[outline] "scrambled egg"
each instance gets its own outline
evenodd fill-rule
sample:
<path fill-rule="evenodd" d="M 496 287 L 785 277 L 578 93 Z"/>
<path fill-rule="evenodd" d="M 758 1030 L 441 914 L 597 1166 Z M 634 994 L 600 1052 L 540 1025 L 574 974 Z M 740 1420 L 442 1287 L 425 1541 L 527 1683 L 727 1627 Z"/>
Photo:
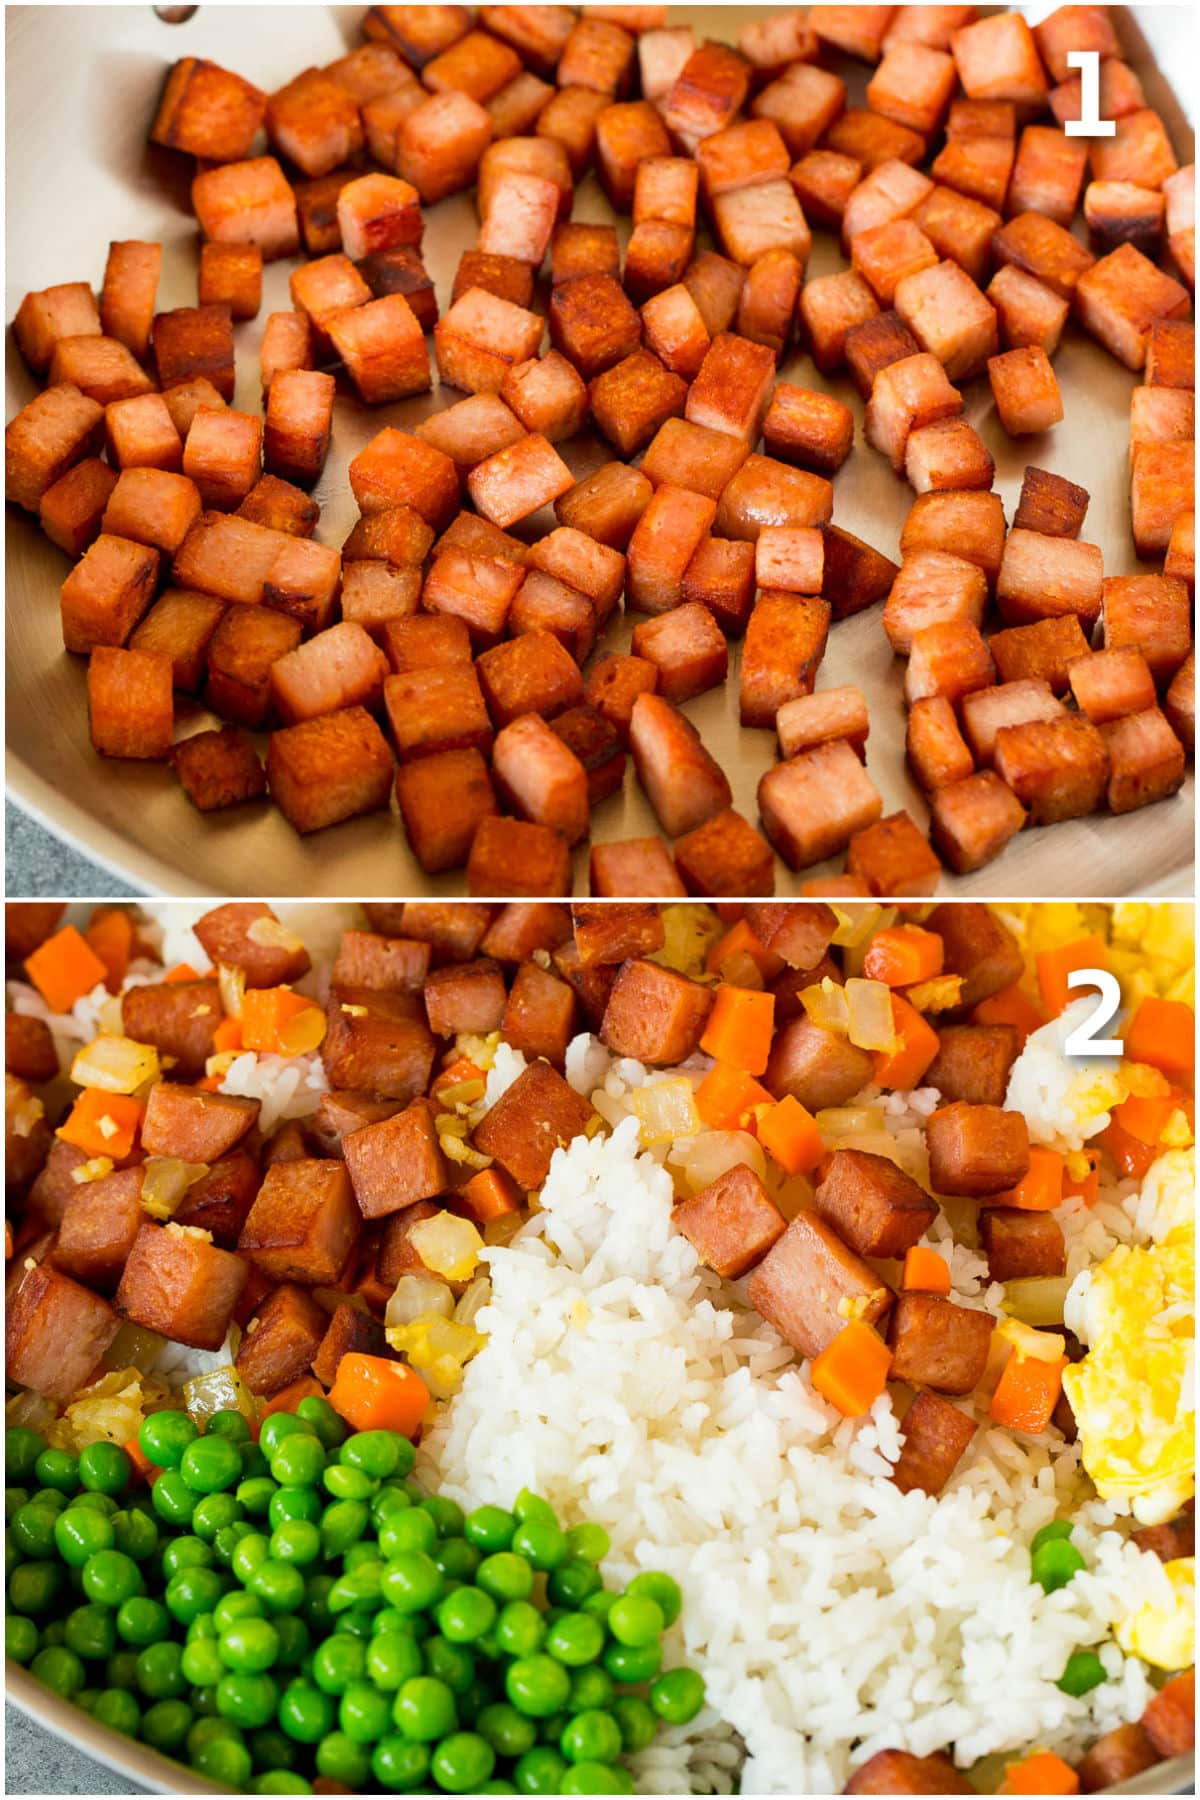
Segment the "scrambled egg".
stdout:
<path fill-rule="evenodd" d="M 1171 1588 L 1171 1602 L 1165 1606 L 1150 1602 L 1117 1624 L 1115 1635 L 1121 1649 L 1165 1670 L 1174 1671 L 1190 1667 L 1195 1661 L 1195 1589 L 1193 1558 L 1180 1558 L 1164 1563 L 1164 1571 Z"/>
<path fill-rule="evenodd" d="M 1066 1322 L 1089 1347 L 1083 1360 L 1064 1371 L 1063 1384 L 1075 1414 L 1084 1465 L 1102 1498 L 1129 1498 L 1136 1518 L 1147 1524 L 1169 1520 L 1193 1494 L 1194 1403 L 1191 1393 L 1194 1326 L 1194 1247 L 1185 1225 L 1164 1242 L 1140 1248 L 1120 1246 L 1100 1263 L 1077 1278 L 1068 1296 Z"/>

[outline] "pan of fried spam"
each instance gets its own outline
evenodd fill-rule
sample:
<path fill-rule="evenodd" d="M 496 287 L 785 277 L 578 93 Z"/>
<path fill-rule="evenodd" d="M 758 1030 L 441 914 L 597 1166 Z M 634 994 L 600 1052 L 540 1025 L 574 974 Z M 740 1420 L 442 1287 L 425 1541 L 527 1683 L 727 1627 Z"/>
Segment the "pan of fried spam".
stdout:
<path fill-rule="evenodd" d="M 1031 31 L 1018 15 L 888 8 L 624 10 L 408 9 L 306 11 L 302 43 L 267 8 L 203 9 L 178 28 L 134 9 L 26 10 L 10 18 L 10 152 L 40 179 L 18 189 L 9 221 L 10 779 L 17 797 L 115 868 L 168 889 L 286 891 L 712 894 L 779 891 L 1065 893 L 1182 890 L 1190 868 L 1192 359 L 1189 134 L 1127 11 L 1066 9 Z M 1081 102 L 1069 52 L 1097 48 L 1114 139 L 1066 137 Z M 57 135 L 70 119 L 96 119 L 87 153 L 63 158 Z M 116 85 L 99 120 L 86 88 L 98 56 Z"/>

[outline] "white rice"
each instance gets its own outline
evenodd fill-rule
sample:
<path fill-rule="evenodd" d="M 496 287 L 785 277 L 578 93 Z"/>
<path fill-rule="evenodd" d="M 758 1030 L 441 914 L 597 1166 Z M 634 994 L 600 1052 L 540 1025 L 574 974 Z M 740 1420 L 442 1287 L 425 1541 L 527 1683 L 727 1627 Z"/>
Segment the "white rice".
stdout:
<path fill-rule="evenodd" d="M 220 1091 L 226 1094 L 258 1099 L 260 1103 L 259 1128 L 266 1135 L 285 1121 L 309 1116 L 316 1110 L 329 1085 L 319 1051 L 311 1054 L 289 1058 L 273 1054 L 246 1052 L 236 1057 L 221 1081 Z"/>
<path fill-rule="evenodd" d="M 643 1792 L 728 1791 L 744 1740 L 743 1792 L 839 1792 L 853 1765 L 888 1745 L 924 1754 L 953 1741 L 962 1764 L 1048 1742 L 1070 1757 L 1112 1726 L 1138 1715 L 1150 1693 L 1145 1666 L 1106 1641 L 1115 1621 L 1161 1589 L 1161 1570 L 1114 1529 L 1115 1509 L 1089 1497 L 1076 1449 L 1053 1430 L 1035 1441 L 983 1426 L 941 1497 L 899 1493 L 887 1476 L 901 1446 L 897 1420 L 885 1395 L 862 1422 L 845 1421 L 818 1397 L 787 1345 L 707 1269 L 671 1223 L 672 1181 L 652 1155 L 638 1154 L 636 1122 L 625 1118 L 608 1138 L 578 1139 L 555 1156 L 536 1214 L 509 1246 L 486 1251 L 494 1291 L 477 1322 L 489 1341 L 467 1368 L 463 1389 L 422 1444 L 418 1469 L 467 1505 L 509 1501 L 523 1484 L 545 1493 L 567 1519 L 595 1518 L 612 1534 L 609 1578 L 622 1582 L 640 1568 L 666 1568 L 685 1590 L 683 1621 L 670 1633 L 668 1661 L 689 1660 L 705 1675 L 710 1705 L 692 1726 L 661 1739 L 636 1764 Z M 1053 1596 L 1029 1581 L 1028 1539 L 1058 1513 L 1070 1514 L 1087 1570 Z M 1111 1679 L 1080 1701 L 1054 1685 L 1072 1650 L 1099 1645 Z M 599 1067 L 591 1045 L 575 1043 L 567 1061 L 576 1082 Z M 981 1283 L 980 1271 L 961 1267 L 960 1280 Z"/>

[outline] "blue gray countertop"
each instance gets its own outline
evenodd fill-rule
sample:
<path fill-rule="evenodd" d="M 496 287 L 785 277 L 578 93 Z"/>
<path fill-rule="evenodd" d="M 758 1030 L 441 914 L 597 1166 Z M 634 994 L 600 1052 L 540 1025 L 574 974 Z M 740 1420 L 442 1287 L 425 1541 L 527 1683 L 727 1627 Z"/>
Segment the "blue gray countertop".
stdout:
<path fill-rule="evenodd" d="M 138 891 L 73 850 L 32 819 L 10 799 L 5 810 L 6 894 L 13 898 L 47 897 L 120 898 L 138 897 Z"/>

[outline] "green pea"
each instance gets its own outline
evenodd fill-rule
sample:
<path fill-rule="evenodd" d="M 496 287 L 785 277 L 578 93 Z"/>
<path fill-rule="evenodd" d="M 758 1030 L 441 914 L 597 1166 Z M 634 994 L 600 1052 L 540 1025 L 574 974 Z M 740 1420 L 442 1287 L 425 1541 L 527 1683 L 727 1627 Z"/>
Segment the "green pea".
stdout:
<path fill-rule="evenodd" d="M 45 1448 L 45 1441 L 38 1432 L 28 1427 L 10 1426 L 5 1429 L 5 1465 L 9 1475 L 18 1482 L 27 1482 L 34 1474 L 37 1460 Z"/>
<path fill-rule="evenodd" d="M 220 1632 L 212 1612 L 201 1614 L 187 1624 L 184 1641 L 189 1643 L 201 1638 L 214 1639 L 219 1638 Z"/>
<path fill-rule="evenodd" d="M 465 1522 L 465 1515 L 458 1503 L 444 1495 L 428 1494 L 420 1500 L 419 1505 L 433 1517 L 439 1536 L 444 1537 L 462 1535 Z"/>
<path fill-rule="evenodd" d="M 8 1528 L 11 1544 L 25 1557 L 42 1558 L 53 1556 L 56 1547 L 58 1522 L 67 1515 L 31 1501 L 21 1506 Z"/>
<path fill-rule="evenodd" d="M 30 1500 L 30 1491 L 27 1487 L 15 1486 L 7 1486 L 5 1490 L 5 1518 L 6 1524 L 10 1524 L 18 1512 Z"/>
<path fill-rule="evenodd" d="M 47 1687 L 67 1698 L 71 1698 L 85 1686 L 86 1676 L 82 1660 L 72 1651 L 64 1647 L 58 1646 L 40 1649 L 30 1662 L 30 1672 Z"/>
<path fill-rule="evenodd" d="M 1073 1532 L 1074 1527 L 1072 1522 L 1064 1519 L 1055 1519 L 1040 1528 L 1033 1537 L 1030 1544 L 1031 1555 L 1041 1549 L 1044 1544 L 1061 1539 L 1069 1539 Z"/>
<path fill-rule="evenodd" d="M 151 1701 L 179 1698 L 185 1691 L 187 1686 L 182 1670 L 182 1646 L 170 1640 L 150 1644 L 143 1648 L 137 1658 L 136 1679 L 140 1691 Z"/>
<path fill-rule="evenodd" d="M 694 1670 L 681 1666 L 662 1675 L 651 1684 L 649 1699 L 653 1711 L 668 1724 L 681 1725 L 690 1722 L 704 1706 L 705 1686 L 702 1677 Z"/>
<path fill-rule="evenodd" d="M 84 1489 L 112 1496 L 122 1495 L 131 1483 L 133 1476 L 133 1463 L 127 1452 L 120 1446 L 101 1440 L 87 1446 L 79 1453 L 78 1464 L 79 1479 Z"/>
<path fill-rule="evenodd" d="M 252 1435 L 250 1424 L 241 1412 L 234 1409 L 219 1409 L 210 1415 L 206 1425 L 206 1435 L 210 1437 L 217 1436 L 225 1437 L 236 1443 L 243 1443 L 251 1441 Z"/>
<path fill-rule="evenodd" d="M 658 1730 L 658 1720 L 653 1710 L 647 1702 L 638 1696 L 626 1695 L 616 1697 L 611 1703 L 611 1709 L 620 1731 L 623 1751 L 629 1755 L 646 1748 L 653 1742 Z"/>
<path fill-rule="evenodd" d="M 164 1577 L 168 1581 L 176 1574 L 185 1569 L 198 1568 L 212 1569 L 216 1561 L 215 1553 L 210 1545 L 197 1535 L 189 1533 L 180 1535 L 169 1540 L 163 1549 L 160 1561 Z"/>
<path fill-rule="evenodd" d="M 110 1519 L 116 1517 L 121 1510 L 115 1498 L 111 1495 L 92 1490 L 82 1490 L 70 1498 L 69 1505 L 74 1509 L 92 1510 Z"/>
<path fill-rule="evenodd" d="M 369 1521 L 369 1510 L 361 1500 L 343 1500 L 327 1507 L 321 1522 L 321 1533 L 325 1556 L 331 1559 L 340 1556 L 363 1535 Z M 381 1543 L 380 1548 L 384 1554 L 384 1547 Z"/>
<path fill-rule="evenodd" d="M 325 1639 L 313 1652 L 312 1679 L 326 1693 L 341 1694 L 351 1684 L 362 1679 L 366 1669 L 367 1649 L 362 1641 L 346 1634 L 339 1633 Z"/>
<path fill-rule="evenodd" d="M 132 1689 L 136 1682 L 137 1653 L 131 1650 L 115 1650 L 113 1654 L 107 1658 L 105 1666 L 105 1680 L 107 1686 L 124 1689 Z"/>
<path fill-rule="evenodd" d="M 208 1637 L 191 1640 L 185 1645 L 181 1659 L 181 1670 L 190 1686 L 198 1688 L 215 1687 L 226 1671 L 219 1652 L 217 1640 Z"/>
<path fill-rule="evenodd" d="M 518 1758 L 533 1748 L 537 1740 L 537 1727 L 534 1721 L 507 1702 L 497 1701 L 482 1708 L 475 1720 L 475 1729 L 498 1754 L 511 1758 Z"/>
<path fill-rule="evenodd" d="M 231 1567 L 238 1579 L 244 1583 L 248 1583 L 255 1570 L 269 1557 L 269 1539 L 262 1533 L 252 1532 L 240 1538 L 233 1552 Z"/>
<path fill-rule="evenodd" d="M 212 1540 L 214 1551 L 219 1563 L 231 1568 L 237 1547 L 245 1537 L 257 1535 L 251 1522 L 244 1518 L 240 1518 L 220 1527 Z"/>
<path fill-rule="evenodd" d="M 242 1480 L 242 1461 L 238 1444 L 226 1437 L 216 1435 L 196 1439 L 184 1448 L 179 1467 L 180 1473 L 188 1486 L 196 1494 L 204 1495 L 229 1490 Z"/>
<path fill-rule="evenodd" d="M 596 1564 L 573 1556 L 550 1572 L 547 1583 L 547 1596 L 553 1603 L 568 1609 L 578 1608 L 589 1596 L 602 1588 L 602 1578 Z"/>
<path fill-rule="evenodd" d="M 322 1548 L 321 1534 L 316 1524 L 306 1520 L 297 1519 L 283 1522 L 273 1530 L 270 1540 L 270 1560 L 274 1562 L 306 1566 L 320 1559 Z"/>
<path fill-rule="evenodd" d="M 308 1654 L 311 1640 L 308 1628 L 303 1619 L 293 1614 L 275 1616 L 273 1620 L 279 1643 L 277 1662 L 282 1667 L 293 1667 L 301 1663 Z"/>
<path fill-rule="evenodd" d="M 266 1515 L 272 1498 L 277 1490 L 277 1484 L 270 1476 L 254 1476 L 240 1480 L 235 1491 L 235 1498 L 240 1507 L 254 1518 Z"/>
<path fill-rule="evenodd" d="M 396 1692 L 408 1681 L 419 1675 L 424 1667 L 421 1649 L 415 1638 L 399 1631 L 392 1630 L 382 1633 L 376 1631 L 366 1648 L 365 1659 L 365 1672 L 376 1687 L 386 1692 Z"/>
<path fill-rule="evenodd" d="M 212 1547 L 219 1532 L 242 1517 L 242 1510 L 234 1495 L 226 1493 L 214 1493 L 203 1497 L 198 1501 L 192 1516 L 192 1532 Z"/>
<path fill-rule="evenodd" d="M 223 1661 L 230 1670 L 239 1673 L 264 1673 L 274 1665 L 278 1654 L 279 1638 L 274 1626 L 265 1618 L 245 1617 L 236 1620 L 223 1631 L 218 1640 L 218 1651 Z"/>
<path fill-rule="evenodd" d="M 370 1501 L 370 1514 L 372 1524 L 378 1529 L 392 1513 L 411 1509 L 412 1502 L 402 1486 L 392 1480 L 382 1484 Z"/>
<path fill-rule="evenodd" d="M 222 1737 L 208 1741 L 192 1754 L 192 1763 L 196 1771 L 223 1787 L 234 1790 L 244 1788 L 252 1773 L 252 1763 L 249 1751 L 240 1739 Z"/>
<path fill-rule="evenodd" d="M 247 1583 L 249 1591 L 261 1599 L 268 1612 L 285 1613 L 296 1611 L 304 1598 L 304 1578 L 299 1568 L 289 1563 L 268 1557 L 256 1566 Z"/>
<path fill-rule="evenodd" d="M 491 1775 L 495 1765 L 495 1753 L 491 1745 L 477 1733 L 460 1731 L 447 1736 L 433 1752 L 431 1771 L 439 1787 L 451 1793 L 476 1793 Z"/>
<path fill-rule="evenodd" d="M 634 1647 L 650 1646 L 661 1637 L 665 1624 L 663 1612 L 656 1602 L 645 1596 L 623 1594 L 609 1611 L 607 1623 L 609 1632 L 622 1644 Z"/>
<path fill-rule="evenodd" d="M 197 1492 L 186 1480 L 180 1468 L 165 1469 L 156 1479 L 151 1491 L 154 1510 L 165 1524 L 189 1530 L 197 1499 Z"/>
<path fill-rule="evenodd" d="M 421 1743 L 393 1734 L 383 1739 L 375 1746 L 371 1760 L 372 1773 L 382 1788 L 391 1792 L 408 1792 L 420 1788 L 426 1777 L 430 1764 L 429 1753 Z"/>
<path fill-rule="evenodd" d="M 333 1708 L 328 1696 L 314 1685 L 296 1680 L 286 1688 L 280 1698 L 278 1708 L 278 1721 L 284 1732 L 298 1742 L 316 1744 L 333 1726 Z"/>
<path fill-rule="evenodd" d="M 148 1415 L 139 1429 L 139 1446 L 149 1461 L 159 1469 L 177 1468 L 186 1447 L 199 1435 L 197 1427 L 186 1412 L 175 1410 L 165 1410 Z"/>
<path fill-rule="evenodd" d="M 350 1791 L 364 1791 L 371 1774 L 371 1758 L 369 1748 L 343 1731 L 335 1731 L 326 1736 L 317 1747 L 315 1760 L 318 1773 L 328 1779 L 339 1783 Z"/>
<path fill-rule="evenodd" d="M 523 1754 L 514 1765 L 513 1776 L 518 1792 L 537 1795 L 560 1794 L 562 1781 L 569 1767 L 560 1754 L 549 1746 L 540 1745 Z"/>
<path fill-rule="evenodd" d="M 656 1640 L 648 1644 L 635 1646 L 618 1643 L 609 1643 L 603 1653 L 603 1666 L 617 1683 L 632 1685 L 653 1679 L 661 1668 L 661 1643 Z"/>
<path fill-rule="evenodd" d="M 305 1417 L 283 1411 L 267 1414 L 259 1429 L 259 1444 L 266 1456 L 271 1457 L 284 1437 L 289 1435 L 304 1433 L 314 1436 L 313 1427 Z"/>
<path fill-rule="evenodd" d="M 279 1487 L 271 1497 L 267 1513 L 267 1521 L 272 1530 L 283 1524 L 297 1521 L 319 1526 L 324 1510 L 324 1501 L 319 1491 L 312 1487 Z"/>
<path fill-rule="evenodd" d="M 392 1702 L 388 1695 L 367 1682 L 354 1682 L 343 1691 L 339 1704 L 338 1715 L 339 1727 L 351 1740 L 359 1744 L 370 1744 L 387 1735 L 391 1721 Z"/>
<path fill-rule="evenodd" d="M 527 1601 L 515 1601 L 504 1605 L 499 1612 L 494 1629 L 497 1643 L 503 1653 L 518 1658 L 530 1656 L 540 1649 L 546 1633 L 542 1613 Z"/>
<path fill-rule="evenodd" d="M 525 1556 L 511 1551 L 500 1551 L 487 1556 L 480 1564 L 476 1574 L 477 1585 L 500 1604 L 527 1599 L 533 1590 L 534 1572 L 530 1562 Z"/>
<path fill-rule="evenodd" d="M 626 1596 L 636 1598 L 648 1598 L 658 1605 L 663 1615 L 665 1626 L 669 1627 L 676 1622 L 682 1609 L 682 1592 L 677 1582 L 669 1575 L 661 1571 L 643 1571 L 633 1578 L 625 1589 Z"/>
<path fill-rule="evenodd" d="M 260 1771 L 278 1768 L 290 1772 L 294 1772 L 304 1759 L 304 1752 L 298 1744 L 273 1725 L 254 1729 L 250 1734 L 248 1743 L 255 1767 Z"/>
<path fill-rule="evenodd" d="M 611 1549 L 611 1540 L 608 1532 L 598 1523 L 584 1521 L 568 1529 L 567 1533 L 568 1553 L 570 1557 L 594 1564 L 601 1562 Z"/>
<path fill-rule="evenodd" d="M 439 1628 L 445 1638 L 454 1643 L 467 1644 L 475 1641 L 492 1627 L 497 1615 L 496 1601 L 481 1587 L 463 1586 L 445 1597 L 438 1606 L 436 1615 Z"/>
<path fill-rule="evenodd" d="M 405 1683 L 395 1696 L 392 1712 L 394 1721 L 404 1737 L 417 1742 L 432 1742 L 440 1739 L 456 1728 L 457 1720 L 454 1693 L 445 1683 L 428 1676 L 417 1676 Z"/>
<path fill-rule="evenodd" d="M 219 1636 L 236 1622 L 249 1618 L 263 1618 L 265 1613 L 262 1602 L 257 1596 L 235 1588 L 221 1595 L 213 1610 L 214 1635 Z"/>
<path fill-rule="evenodd" d="M 37 1653 L 39 1646 L 39 1633 L 32 1620 L 21 1615 L 10 1613 L 5 1619 L 6 1656 L 21 1664 L 28 1664 Z"/>
<path fill-rule="evenodd" d="M 559 1791 L 565 1795 L 588 1794 L 628 1794 L 633 1792 L 632 1778 L 625 1769 L 595 1762 L 581 1762 L 568 1768 L 562 1777 Z"/>
<path fill-rule="evenodd" d="M 260 1794 L 310 1794 L 314 1791 L 312 1785 L 301 1775 L 285 1769 L 267 1770 L 255 1778 L 253 1791 Z"/>
<path fill-rule="evenodd" d="M 411 1508 L 389 1514 L 379 1529 L 378 1538 L 380 1552 L 387 1558 L 406 1553 L 418 1551 L 430 1554 L 438 1542 L 437 1527 L 431 1515 L 423 1508 Z"/>
<path fill-rule="evenodd" d="M 266 1725 L 274 1718 L 279 1696 L 278 1686 L 268 1673 L 240 1671 L 223 1674 L 217 1685 L 217 1708 L 221 1716 L 232 1720 L 242 1729 L 254 1729 Z"/>
<path fill-rule="evenodd" d="M 117 1512 L 112 1517 L 111 1521 L 116 1549 L 136 1562 L 145 1562 L 154 1555 L 159 1546 L 159 1530 L 154 1518 L 146 1511 L 132 1507 Z"/>
<path fill-rule="evenodd" d="M 178 1622 L 187 1625 L 202 1614 L 212 1612 L 221 1599 L 224 1591 L 224 1582 L 216 1570 L 198 1567 L 183 1568 L 171 1577 L 165 1589 L 164 1598 L 167 1609 Z"/>
<path fill-rule="evenodd" d="M 1061 1691 L 1074 1697 L 1082 1697 L 1107 1680 L 1108 1676 L 1100 1657 L 1093 1651 L 1075 1651 L 1069 1658 L 1056 1684 Z"/>
<path fill-rule="evenodd" d="M 604 1652 L 605 1632 L 602 1624 L 585 1613 L 576 1612 L 567 1614 L 554 1622 L 547 1633 L 545 1647 L 547 1654 L 569 1667 L 577 1667 L 594 1662 Z"/>
<path fill-rule="evenodd" d="M 192 1708 L 181 1698 L 169 1698 L 157 1702 L 147 1709 L 141 1720 L 141 1737 L 150 1747 L 168 1755 L 173 1753 L 182 1745 L 193 1722 Z"/>
<path fill-rule="evenodd" d="M 506 1779 L 494 1777 L 481 1785 L 480 1792 L 487 1795 L 506 1794 L 515 1794 L 519 1791 L 514 1784 Z"/>
<path fill-rule="evenodd" d="M 338 1452 L 338 1462 L 360 1470 L 369 1477 L 376 1480 L 387 1479 L 395 1474 L 400 1456 L 398 1435 L 386 1430 L 370 1430 L 355 1433 L 344 1441 Z"/>
<path fill-rule="evenodd" d="M 535 1517 L 522 1520 L 514 1533 L 511 1546 L 512 1551 L 524 1556 L 536 1569 L 548 1571 L 558 1567 L 567 1557 L 567 1544 L 566 1535 L 556 1521 Z"/>
<path fill-rule="evenodd" d="M 336 1448 L 344 1439 L 348 1429 L 338 1414 L 325 1398 L 307 1395 L 296 1407 L 296 1416 L 314 1432 L 320 1442 L 328 1449 Z"/>
<path fill-rule="evenodd" d="M 588 1664 L 572 1669 L 567 1710 L 572 1714 L 585 1710 L 610 1708 L 613 1704 L 615 1685 L 607 1672 L 596 1664 Z"/>
<path fill-rule="evenodd" d="M 164 1640 L 170 1631 L 170 1614 L 162 1603 L 148 1596 L 138 1595 L 126 1599 L 118 1609 L 116 1620 L 118 1634 L 126 1642 L 139 1647 Z"/>
<path fill-rule="evenodd" d="M 269 1459 L 259 1444 L 251 1441 L 237 1445 L 241 1469 L 241 1479 L 260 1479 L 269 1476 Z"/>
<path fill-rule="evenodd" d="M 481 1552 L 464 1537 L 448 1537 L 437 1541 L 431 1553 L 437 1566 L 447 1581 L 455 1580 L 467 1583 L 473 1581 L 483 1560 Z"/>
<path fill-rule="evenodd" d="M 99 1695 L 92 1709 L 93 1716 L 100 1722 L 129 1736 L 137 1736 L 141 1722 L 141 1711 L 134 1696 L 124 1689 L 107 1689 Z"/>
<path fill-rule="evenodd" d="M 1056 1537 L 1044 1541 L 1031 1555 L 1031 1576 L 1048 1594 L 1065 1586 L 1086 1566 L 1084 1556 L 1064 1537 Z"/>
<path fill-rule="evenodd" d="M 142 1580 L 137 1564 L 127 1555 L 117 1549 L 102 1549 L 89 1557 L 82 1567 L 82 1586 L 87 1598 L 97 1604 L 117 1608 L 126 1600 L 140 1591 Z"/>
<path fill-rule="evenodd" d="M 464 1520 L 464 1534 L 467 1540 L 488 1555 L 505 1550 L 509 1547 L 516 1525 L 516 1519 L 512 1513 L 493 1505 L 485 1505 L 473 1510 Z"/>
<path fill-rule="evenodd" d="M 30 1504 L 47 1507 L 57 1513 L 65 1509 L 72 1497 L 58 1488 L 51 1486 L 40 1486 L 35 1489 L 30 1497 Z"/>
<path fill-rule="evenodd" d="M 322 1635 L 333 1629 L 333 1620 L 328 1605 L 328 1596 L 333 1584 L 333 1577 L 325 1572 L 310 1576 L 307 1582 L 305 1596 L 301 1611 L 302 1620 L 310 1629 Z"/>
<path fill-rule="evenodd" d="M 73 1452 L 57 1448 L 46 1448 L 37 1458 L 34 1471 L 37 1479 L 43 1486 L 55 1489 L 67 1495 L 72 1495 L 79 1490 L 81 1483 L 78 1457 Z"/>
<path fill-rule="evenodd" d="M 475 1658 L 465 1644 L 454 1642 L 444 1636 L 434 1635 L 427 1639 L 421 1649 L 425 1672 L 446 1684 L 460 1701 L 469 1691 L 476 1677 Z"/>
<path fill-rule="evenodd" d="M 362 1469 L 337 1463 L 326 1466 L 321 1479 L 326 1491 L 336 1499 L 364 1502 L 370 1499 L 375 1491 L 375 1483 Z"/>
<path fill-rule="evenodd" d="M 516 1519 L 522 1523 L 531 1520 L 535 1520 L 549 1524 L 557 1524 L 557 1516 L 548 1501 L 527 1488 L 522 1488 L 516 1497 L 513 1508 Z"/>
<path fill-rule="evenodd" d="M 326 1451 L 318 1437 L 304 1433 L 295 1433 L 283 1439 L 270 1458 L 270 1470 L 272 1478 L 283 1487 L 315 1488 L 321 1481 L 326 1467 Z"/>
<path fill-rule="evenodd" d="M 510 1663 L 505 1674 L 505 1690 L 511 1703 L 530 1717 L 545 1718 L 561 1709 L 569 1696 L 570 1685 L 569 1676 L 561 1664 L 543 1653 L 519 1658 Z"/>
<path fill-rule="evenodd" d="M 561 1735 L 559 1748 L 569 1763 L 613 1763 L 622 1752 L 622 1739 L 618 1724 L 609 1712 L 597 1709 L 589 1709 L 576 1714 L 569 1722 Z"/>
<path fill-rule="evenodd" d="M 399 1554 L 389 1559 L 384 1566 L 381 1586 L 384 1597 L 389 1604 L 401 1611 L 415 1611 L 428 1609 L 437 1601 L 444 1589 L 443 1577 L 431 1557 L 422 1552 L 414 1551 Z"/>

